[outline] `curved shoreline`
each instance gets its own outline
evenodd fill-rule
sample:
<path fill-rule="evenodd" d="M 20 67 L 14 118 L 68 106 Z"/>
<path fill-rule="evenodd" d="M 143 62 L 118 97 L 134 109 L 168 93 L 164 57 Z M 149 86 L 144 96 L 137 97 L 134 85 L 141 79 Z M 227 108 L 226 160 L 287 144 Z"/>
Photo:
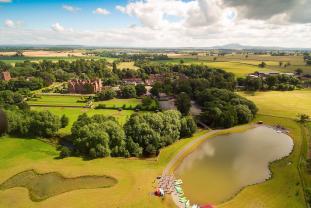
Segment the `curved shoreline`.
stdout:
<path fill-rule="evenodd" d="M 175 169 L 183 158 L 187 157 L 195 148 L 201 144 L 206 140 L 211 137 L 214 137 L 219 135 L 216 133 L 220 133 L 220 135 L 225 135 L 229 129 L 225 129 L 223 130 L 213 130 L 203 135 L 192 141 L 188 144 L 176 155 L 174 157 L 169 163 L 163 172 L 163 175 L 167 175 Z M 217 205 L 219 205 L 220 206 L 227 203 L 228 202 L 234 198 L 244 190 L 245 188 L 261 184 L 272 179 L 274 174 L 271 169 L 271 165 L 275 162 L 281 161 L 282 160 L 288 157 L 293 153 L 294 147 L 295 145 L 294 140 L 288 133 L 282 132 L 284 134 L 288 135 L 291 139 L 293 142 L 293 146 L 291 152 L 287 155 L 281 158 L 274 161 L 270 161 L 268 164 L 268 168 L 270 173 L 269 177 L 262 181 L 254 184 L 251 184 L 241 188 L 238 192 L 227 200 Z M 171 195 L 172 199 L 176 206 L 180 208 L 184 208 L 184 204 L 180 203 L 179 200 L 178 196 L 173 192 Z M 249 129 L 255 128 L 259 126 L 265 126 L 272 129 L 277 130 L 274 126 L 266 125 L 251 124 L 246 126 L 248 128 L 241 130 L 241 132 L 246 131 Z M 228 134 L 235 133 L 237 132 L 232 132 Z M 236 129 L 239 131 L 240 133 L 240 129 Z"/>

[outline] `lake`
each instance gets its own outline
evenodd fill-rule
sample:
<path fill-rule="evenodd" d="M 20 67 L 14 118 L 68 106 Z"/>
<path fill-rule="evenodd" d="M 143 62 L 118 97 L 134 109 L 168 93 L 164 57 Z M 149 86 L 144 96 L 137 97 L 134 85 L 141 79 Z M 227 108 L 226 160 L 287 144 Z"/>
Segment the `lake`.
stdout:
<path fill-rule="evenodd" d="M 186 196 L 192 203 L 203 204 L 210 203 L 215 204 L 219 204 L 228 200 L 235 196 L 243 188 L 247 186 L 263 182 L 267 180 L 271 177 L 271 173 L 269 169 L 269 163 L 285 157 L 289 155 L 293 148 L 293 141 L 288 135 L 278 132 L 272 128 L 264 126 L 253 128 L 241 133 L 236 133 L 218 136 L 208 139 L 204 142 L 195 150 L 185 158 L 175 171 L 175 176 L 183 180 L 182 187 Z"/>

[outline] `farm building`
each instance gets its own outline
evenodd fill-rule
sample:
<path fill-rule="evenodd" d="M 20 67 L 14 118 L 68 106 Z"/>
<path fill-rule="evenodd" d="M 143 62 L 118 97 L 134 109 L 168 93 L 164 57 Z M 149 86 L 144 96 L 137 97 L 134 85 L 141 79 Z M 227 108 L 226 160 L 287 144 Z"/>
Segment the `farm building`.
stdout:
<path fill-rule="evenodd" d="M 5 81 L 10 81 L 12 79 L 10 74 L 11 73 L 7 71 L 3 71 L 1 74 L 1 79 Z"/>
<path fill-rule="evenodd" d="M 103 88 L 101 79 L 89 80 L 82 80 L 74 79 L 68 81 L 68 89 L 69 93 L 76 94 L 89 94 L 96 93 L 102 91 L 102 87 Z"/>

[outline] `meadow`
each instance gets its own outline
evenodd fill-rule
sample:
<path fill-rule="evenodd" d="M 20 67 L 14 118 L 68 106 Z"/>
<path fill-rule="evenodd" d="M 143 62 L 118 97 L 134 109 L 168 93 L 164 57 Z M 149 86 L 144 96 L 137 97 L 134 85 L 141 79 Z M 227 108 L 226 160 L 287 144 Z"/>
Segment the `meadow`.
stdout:
<path fill-rule="evenodd" d="M 134 62 L 121 62 L 116 66 L 120 69 L 131 69 L 136 70 L 139 68 L 134 65 Z"/>
<path fill-rule="evenodd" d="M 203 64 L 209 66 L 213 68 L 220 68 L 226 71 L 234 73 L 238 77 L 242 77 L 248 74 L 252 73 L 256 71 L 267 72 L 295 72 L 296 69 L 301 68 L 305 74 L 311 74 L 311 66 L 307 66 L 304 61 L 302 56 L 294 55 L 282 56 L 260 55 L 256 55 L 250 54 L 246 56 L 246 54 L 230 54 L 223 56 L 211 56 L 204 54 L 197 55 L 181 54 L 176 54 L 173 56 L 169 56 L 171 60 L 155 61 L 161 63 L 172 63 L 177 64 L 181 62 L 181 60 L 186 64 Z M 261 62 L 264 62 L 268 65 L 264 68 L 259 68 L 258 66 Z M 288 63 L 291 65 L 285 67 L 284 64 Z M 280 62 L 282 62 L 282 66 L 279 66 Z"/>
<path fill-rule="evenodd" d="M 0 56 L 0 61 L 5 63 L 15 65 L 15 63 L 21 63 L 25 61 L 38 62 L 40 62 L 44 60 L 55 62 L 60 61 L 58 60 L 63 60 L 67 61 L 72 62 L 79 59 L 88 59 L 88 60 L 92 59 L 96 60 L 100 59 L 104 59 L 111 63 L 117 59 L 115 58 L 104 57 L 92 56 L 74 57 L 29 57 L 25 56 L 21 57 L 14 57 Z"/>
<path fill-rule="evenodd" d="M 259 109 L 259 114 L 270 115 L 275 116 L 292 118 L 296 118 L 298 114 L 304 113 L 310 115 L 311 115 L 311 90 L 305 89 L 306 90 L 284 91 L 286 92 L 275 91 L 263 92 L 247 93 L 243 92 L 239 92 L 239 94 L 254 102 Z"/>

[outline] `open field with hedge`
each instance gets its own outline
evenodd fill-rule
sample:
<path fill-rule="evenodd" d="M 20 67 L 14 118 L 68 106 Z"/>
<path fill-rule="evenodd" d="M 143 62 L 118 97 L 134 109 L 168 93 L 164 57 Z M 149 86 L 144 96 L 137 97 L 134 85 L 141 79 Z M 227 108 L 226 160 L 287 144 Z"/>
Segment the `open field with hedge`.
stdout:
<path fill-rule="evenodd" d="M 130 99 L 115 99 L 117 98 L 105 101 L 94 102 L 95 107 L 96 106 L 100 104 L 104 105 L 109 108 L 122 108 L 124 106 L 128 108 L 130 107 L 134 108 L 138 105 L 141 104 L 141 99 L 132 98 Z"/>
<path fill-rule="evenodd" d="M 21 63 L 25 61 L 38 62 L 45 60 L 49 61 L 56 62 L 60 60 L 70 61 L 71 62 L 80 59 L 93 59 L 95 60 L 100 59 L 104 59 L 111 63 L 116 60 L 116 58 L 104 57 L 91 56 L 77 57 L 14 57 L 0 56 L 0 61 L 9 64 Z"/>
<path fill-rule="evenodd" d="M 213 61 L 197 59 L 171 59 L 172 60 L 158 61 L 156 62 L 165 63 L 172 63 L 176 64 L 180 63 L 181 60 L 186 64 L 203 64 L 208 66 L 212 68 L 217 68 L 222 69 L 228 72 L 234 73 L 237 77 L 243 77 L 247 75 L 256 71 L 263 72 L 268 72 L 279 71 L 276 69 L 272 70 L 267 67 L 268 68 L 262 68 L 258 67 L 258 64 L 262 62 L 254 61 L 247 62 L 233 61 Z M 273 64 L 275 64 L 274 61 Z"/>
<path fill-rule="evenodd" d="M 297 114 L 305 113 L 311 116 L 311 90 L 306 89 L 304 90 L 287 91 L 283 92 L 278 91 L 260 92 L 250 93 L 240 92 L 239 94 L 248 99 L 253 101 L 259 109 L 259 114 L 278 116 L 283 117 L 296 118 Z"/>
<path fill-rule="evenodd" d="M 131 69 L 136 70 L 139 68 L 134 65 L 134 62 L 121 62 L 116 66 L 120 69 Z"/>
<path fill-rule="evenodd" d="M 311 74 L 311 66 L 307 66 L 304 61 L 302 56 L 298 56 L 294 55 L 290 56 L 282 56 L 260 55 L 254 55 L 250 54 L 246 56 L 246 54 L 228 54 L 224 56 L 208 56 L 200 54 L 199 56 L 195 55 L 181 54 L 177 56 L 171 56 L 170 60 L 156 61 L 162 63 L 173 63 L 177 64 L 181 62 L 181 60 L 186 64 L 204 64 L 216 68 L 221 68 L 226 71 L 234 73 L 237 77 L 241 77 L 256 71 L 269 72 L 277 71 L 282 72 L 295 72 L 295 70 L 299 68 L 303 69 L 305 74 Z M 259 68 L 258 66 L 261 62 L 264 62 L 268 65 L 264 68 Z M 289 63 L 291 65 L 285 67 L 283 65 Z M 279 66 L 280 62 L 282 62 L 283 66 Z"/>
<path fill-rule="evenodd" d="M 89 96 L 82 96 L 84 95 L 79 96 L 71 95 L 41 95 L 37 98 L 32 98 L 26 102 L 30 105 L 43 106 L 60 107 L 83 107 L 87 105 L 86 98 Z M 108 108 L 122 108 L 123 106 L 127 107 L 131 107 L 135 108 L 137 105 L 141 104 L 141 99 L 132 98 L 130 99 L 115 99 L 117 98 L 106 101 L 92 102 L 95 107 L 99 105 L 100 104 L 104 105 Z"/>
<path fill-rule="evenodd" d="M 83 97 L 81 96 L 76 96 L 58 95 L 43 95 L 37 98 L 33 98 L 26 102 L 30 105 L 41 105 L 60 106 L 64 106 L 62 107 L 69 106 L 73 106 L 82 107 L 86 105 L 85 101 L 84 103 L 83 101 Z"/>

